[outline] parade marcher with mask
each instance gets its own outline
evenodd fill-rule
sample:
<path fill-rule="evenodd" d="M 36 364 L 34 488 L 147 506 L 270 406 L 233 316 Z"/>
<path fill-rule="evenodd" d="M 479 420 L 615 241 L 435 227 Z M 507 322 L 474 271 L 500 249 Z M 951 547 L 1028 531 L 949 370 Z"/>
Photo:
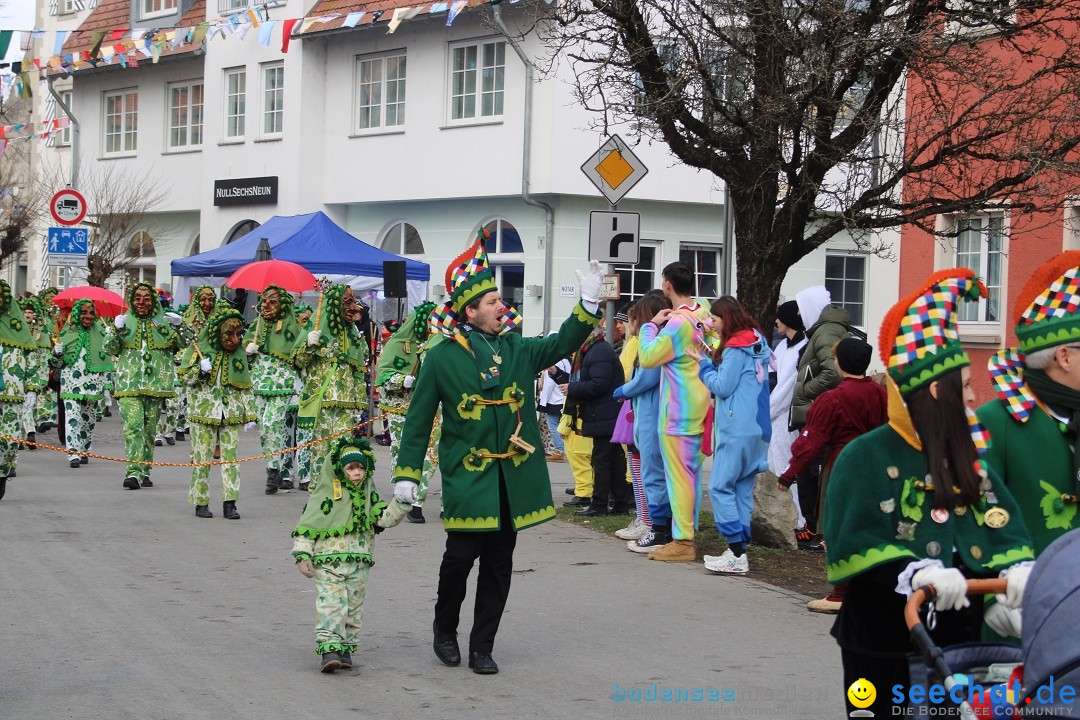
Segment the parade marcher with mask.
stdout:
<path fill-rule="evenodd" d="M 113 357 L 107 352 L 108 334 L 97 318 L 93 302 L 87 299 L 75 301 L 71 314 L 54 347 L 55 361 L 61 368 L 61 397 L 64 403 L 65 439 L 71 468 L 76 468 L 88 462 L 87 454 L 91 451 L 99 404 L 103 397 L 106 375 L 114 369 Z"/>
<path fill-rule="evenodd" d="M 165 400 L 175 394 L 175 374 L 174 355 L 181 346 L 181 339 L 163 314 L 154 287 L 140 281 L 130 288 L 127 299 L 130 310 L 125 314 L 117 315 L 113 322 L 116 332 L 109 337 L 105 352 L 116 356 L 115 391 L 120 407 L 124 430 L 125 452 L 128 460 L 123 487 L 133 489 L 152 486 L 149 462 L 153 462 L 156 427 Z"/>
<path fill-rule="evenodd" d="M 191 425 L 192 461 L 196 463 L 210 462 L 218 445 L 223 461 L 235 461 L 237 457 L 240 425 L 252 430 L 255 418 L 250 371 L 246 354 L 241 347 L 244 332 L 242 315 L 233 309 L 214 312 L 195 343 L 184 352 L 180 370 L 183 381 L 189 392 L 189 418 Z M 197 465 L 193 468 L 188 501 L 195 506 L 195 516 L 202 518 L 212 518 L 208 496 L 209 466 Z M 221 464 L 223 512 L 225 519 L 240 519 L 235 505 L 239 495 L 239 475 L 237 464 Z"/>
<path fill-rule="evenodd" d="M 367 391 L 365 379 L 366 344 L 354 325 L 361 313 L 353 289 L 339 283 L 323 293 L 312 321 L 313 329 L 299 338 L 293 353 L 293 361 L 300 370 L 304 386 L 300 396 L 297 422 L 298 442 L 327 437 L 360 423 L 361 414 L 367 407 Z M 310 475 L 304 475 L 305 468 L 300 467 L 300 489 L 307 489 L 311 478 L 319 479 L 328 453 L 328 441 L 312 446 Z"/>
<path fill-rule="evenodd" d="M 38 348 L 6 281 L 0 279 L 0 382 L 0 434 L 17 439 L 21 434 L 22 409 L 25 401 L 24 376 L 30 357 Z M 20 444 L 17 440 L 0 440 L 0 499 L 4 496 L 8 479 L 14 471 Z"/>
<path fill-rule="evenodd" d="M 450 299 L 433 314 L 433 329 L 449 338 L 430 350 L 413 390 L 393 477 L 395 499 L 414 502 L 436 414 L 442 409 L 443 427 L 439 448 L 446 547 L 441 566 L 433 629 L 433 648 L 440 661 L 452 667 L 461 663 L 456 634 L 473 562 L 480 559 L 468 665 L 479 675 L 499 672 L 491 653 L 509 592 L 518 532 L 556 517 L 536 414 L 533 385 L 536 375 L 579 347 L 599 321 L 598 300 L 603 277 L 597 262 L 591 262 L 588 276 L 577 275 L 582 299 L 555 335 L 528 339 L 509 331 L 520 317 L 503 304 L 480 237 L 447 268 L 445 280 Z"/>
<path fill-rule="evenodd" d="M 375 384 L 379 389 L 379 410 L 387 416 L 390 439 L 390 468 L 395 467 L 401 440 L 401 434 L 415 381 L 420 369 L 423 356 L 429 348 L 442 339 L 442 335 L 429 333 L 429 319 L 436 305 L 426 301 L 412 311 L 393 335 L 386 341 L 378 362 Z M 417 500 L 413 503 L 408 516 L 410 522 L 420 523 L 425 522 L 422 510 L 430 480 L 438 466 L 437 448 L 441 430 L 440 418 L 436 416 L 419 483 Z"/>
<path fill-rule="evenodd" d="M 278 285 L 269 285 L 260 293 L 257 306 L 258 317 L 245 336 L 245 348 L 251 367 L 251 374 L 260 430 L 260 439 L 263 454 L 292 447 L 295 434 L 296 409 L 296 395 L 299 384 L 299 375 L 293 361 L 293 351 L 301 334 L 295 315 L 292 296 Z M 293 488 L 294 453 L 283 453 L 269 457 L 267 463 L 266 494 L 275 494 L 279 489 L 288 490 Z"/>
<path fill-rule="evenodd" d="M 182 429 L 185 418 L 185 394 L 178 377 L 175 381 L 175 396 L 166 399 L 163 405 L 163 410 L 159 417 L 155 441 L 155 446 L 159 447 L 165 444 L 174 446 L 178 435 L 180 440 L 185 439 Z M 178 326 L 182 324 L 182 317 L 171 308 L 172 296 L 159 287 L 156 291 L 164 316 L 170 323 Z M 178 353 L 174 360 L 175 364 L 179 366 L 180 358 Z M 182 332 L 178 329 L 178 335 Z"/>
<path fill-rule="evenodd" d="M 29 297 L 19 301 L 23 316 L 36 347 L 28 356 L 29 363 L 26 369 L 25 385 L 26 397 L 21 415 L 23 435 L 28 441 L 36 442 L 36 432 L 35 413 L 38 403 L 46 401 L 49 376 L 49 351 L 53 343 L 43 320 L 43 312 L 35 298 Z M 36 446 L 30 445 L 27 449 L 36 450 Z"/>
<path fill-rule="evenodd" d="M 37 433 L 42 433 L 59 426 L 59 377 L 54 373 L 50 373 L 47 391 L 39 395 L 34 414 L 34 421 Z M 38 292 L 39 307 L 41 311 L 38 318 L 41 323 L 45 333 L 49 336 L 51 345 L 53 339 L 57 338 L 62 327 L 61 310 L 52 300 L 60 291 L 54 287 L 50 287 Z"/>

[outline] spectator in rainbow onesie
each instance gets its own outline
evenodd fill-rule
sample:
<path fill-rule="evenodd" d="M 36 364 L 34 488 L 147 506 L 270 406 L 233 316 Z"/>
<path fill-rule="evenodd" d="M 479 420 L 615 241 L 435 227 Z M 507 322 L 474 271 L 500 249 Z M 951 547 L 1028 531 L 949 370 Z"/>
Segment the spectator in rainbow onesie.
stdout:
<path fill-rule="evenodd" d="M 664 309 L 642 327 L 639 337 L 639 364 L 643 369 L 661 367 L 659 429 L 661 450 L 672 513 L 671 527 L 661 526 L 654 517 L 653 529 L 658 547 L 649 554 L 650 559 L 669 562 L 691 562 L 696 558 L 694 541 L 701 501 L 704 432 L 711 396 L 698 375 L 698 364 L 686 351 L 689 347 L 703 345 L 709 309 L 693 298 L 694 272 L 685 262 L 668 264 L 662 271 L 664 295 L 671 301 L 674 310 Z"/>

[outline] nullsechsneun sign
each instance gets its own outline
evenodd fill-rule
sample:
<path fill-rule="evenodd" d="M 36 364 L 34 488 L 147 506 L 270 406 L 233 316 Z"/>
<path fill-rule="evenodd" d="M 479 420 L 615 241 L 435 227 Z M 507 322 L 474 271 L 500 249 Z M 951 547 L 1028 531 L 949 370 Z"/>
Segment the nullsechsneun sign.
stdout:
<path fill-rule="evenodd" d="M 214 206 L 227 206 L 265 204 L 277 204 L 278 184 L 278 176 L 264 177 L 214 180 Z"/>

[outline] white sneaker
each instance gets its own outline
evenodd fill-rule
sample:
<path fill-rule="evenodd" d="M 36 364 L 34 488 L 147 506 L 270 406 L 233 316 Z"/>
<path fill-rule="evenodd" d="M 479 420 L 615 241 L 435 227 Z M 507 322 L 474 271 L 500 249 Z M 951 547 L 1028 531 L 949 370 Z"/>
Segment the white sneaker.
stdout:
<path fill-rule="evenodd" d="M 646 532 L 638 539 L 627 542 L 627 547 L 630 551 L 641 554 L 648 554 L 664 545 L 667 541 L 657 539 L 655 532 L 651 529 L 646 528 Z"/>
<path fill-rule="evenodd" d="M 625 528 L 619 530 L 614 533 L 617 538 L 624 540 L 636 540 L 642 537 L 648 529 L 644 522 L 636 516 L 631 523 Z"/>
<path fill-rule="evenodd" d="M 736 557 L 729 548 L 722 556 L 712 556 L 708 555 L 704 556 L 704 562 L 706 569 L 712 572 L 723 574 L 745 574 L 749 571 L 747 554 Z"/>

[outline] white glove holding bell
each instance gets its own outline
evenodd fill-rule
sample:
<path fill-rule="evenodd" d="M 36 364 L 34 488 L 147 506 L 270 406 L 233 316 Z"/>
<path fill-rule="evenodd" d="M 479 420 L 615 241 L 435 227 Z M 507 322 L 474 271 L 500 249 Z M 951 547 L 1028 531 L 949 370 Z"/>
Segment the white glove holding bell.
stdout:
<path fill-rule="evenodd" d="M 176 326 L 180 325 L 182 322 L 182 317 L 178 314 L 174 312 L 165 312 L 164 317 L 169 324 Z"/>
<path fill-rule="evenodd" d="M 1003 574 L 1007 584 L 1006 593 L 996 595 L 997 602 L 1015 609 L 1021 607 L 1027 581 L 1034 566 L 1033 562 L 1024 562 L 1008 568 Z"/>
<path fill-rule="evenodd" d="M 404 377 L 402 384 L 405 389 L 409 389 L 412 388 L 415 382 L 415 376 L 409 375 Z"/>
<path fill-rule="evenodd" d="M 936 592 L 935 605 L 940 610 L 958 610 L 971 604 L 967 596 L 967 580 L 958 569 L 933 565 L 918 570 L 912 578 L 911 585 L 913 590 L 925 585 L 932 585 Z"/>
<path fill-rule="evenodd" d="M 212 368 L 212 361 L 208 358 L 203 358 L 200 362 L 200 368 L 203 373 L 209 373 Z"/>
<path fill-rule="evenodd" d="M 121 314 L 116 316 L 113 323 L 115 328 L 119 330 L 126 328 L 126 316 Z"/>
<path fill-rule="evenodd" d="M 988 627 L 998 634 L 1004 636 L 1021 637 L 1022 615 L 1020 610 L 1007 607 L 999 601 L 988 606 L 984 612 L 984 620 Z"/>
<path fill-rule="evenodd" d="M 319 345 L 320 341 L 320 332 L 317 330 L 313 330 L 308 333 L 307 340 L 308 345 L 313 347 Z"/>
<path fill-rule="evenodd" d="M 398 480 L 394 485 L 394 495 L 395 499 L 401 502 L 410 504 L 416 501 L 418 494 L 418 484 L 410 480 Z"/>
<path fill-rule="evenodd" d="M 580 290 L 580 296 L 583 301 L 595 304 L 599 303 L 599 297 L 603 282 L 603 273 L 599 261 L 593 260 L 590 261 L 587 274 L 583 275 L 581 271 L 575 269 L 575 272 Z"/>
<path fill-rule="evenodd" d="M 257 354 L 259 349 L 257 344 L 251 341 L 245 348 L 245 350 L 248 355 L 252 355 Z"/>
<path fill-rule="evenodd" d="M 63 355 L 63 346 L 60 342 L 53 345 L 53 351 L 55 355 Z"/>

